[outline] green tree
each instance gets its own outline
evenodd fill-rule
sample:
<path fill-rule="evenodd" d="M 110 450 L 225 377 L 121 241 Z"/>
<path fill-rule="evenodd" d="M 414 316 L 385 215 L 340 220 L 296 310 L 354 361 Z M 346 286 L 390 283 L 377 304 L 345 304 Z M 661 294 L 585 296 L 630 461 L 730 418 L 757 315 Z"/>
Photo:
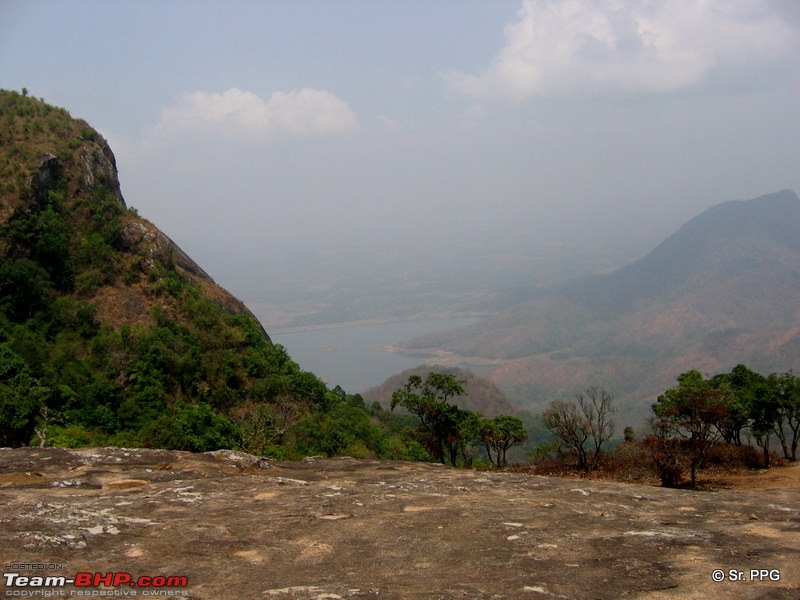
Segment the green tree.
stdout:
<path fill-rule="evenodd" d="M 33 316 L 36 312 L 45 308 L 50 304 L 50 292 L 51 284 L 48 274 L 44 268 L 36 262 L 27 258 L 5 260 L 0 266 L 0 309 L 15 321 L 23 321 Z"/>
<path fill-rule="evenodd" d="M 29 444 L 34 433 L 39 412 L 44 408 L 51 391 L 32 377 L 25 361 L 5 344 L 0 344 L 0 446 L 18 447 Z"/>
<path fill-rule="evenodd" d="M 738 364 L 729 374 L 720 374 L 711 378 L 710 383 L 712 388 L 722 393 L 721 397 L 727 407 L 726 417 L 720 422 L 720 432 L 725 442 L 738 445 L 742 444 L 741 433 L 750 423 L 751 418 L 750 414 L 752 405 L 756 402 L 757 397 L 764 394 L 766 383 L 766 378 L 742 364 Z"/>
<path fill-rule="evenodd" d="M 778 419 L 778 407 L 776 399 L 777 391 L 771 380 L 762 388 L 763 392 L 754 397 L 749 407 L 750 429 L 757 444 L 762 450 L 763 460 L 765 469 L 771 467 L 770 443 L 771 437 L 774 432 L 774 426 Z"/>
<path fill-rule="evenodd" d="M 728 409 L 723 393 L 713 388 L 710 382 L 704 379 L 698 371 L 693 370 L 678 376 L 678 386 L 670 389 L 660 396 L 653 408 L 658 420 L 657 429 L 661 431 L 664 437 L 678 437 L 688 459 L 691 477 L 691 487 L 696 487 L 697 472 L 703 465 L 711 449 L 721 437 L 722 425 L 728 417 Z"/>
<path fill-rule="evenodd" d="M 507 466 L 506 452 L 512 447 L 520 444 L 527 440 L 528 436 L 521 419 L 506 415 L 500 415 L 490 419 L 481 419 L 478 426 L 478 438 L 485 447 L 489 460 L 499 467 Z M 494 462 L 491 456 L 494 452 Z"/>
<path fill-rule="evenodd" d="M 411 375 L 407 383 L 392 394 L 391 410 L 399 406 L 404 408 L 419 419 L 422 431 L 428 439 L 432 454 L 444 465 L 446 457 L 444 452 L 447 447 L 449 461 L 455 466 L 459 450 L 463 441 L 463 428 L 468 418 L 465 411 L 448 403 L 448 399 L 466 394 L 463 381 L 459 381 L 452 375 L 430 372 L 424 381 L 417 375 Z"/>
<path fill-rule="evenodd" d="M 774 390 L 775 407 L 773 429 L 781 443 L 784 455 L 787 460 L 796 461 L 798 444 L 800 440 L 800 379 L 790 371 L 779 375 L 774 374 L 769 377 L 769 381 Z"/>

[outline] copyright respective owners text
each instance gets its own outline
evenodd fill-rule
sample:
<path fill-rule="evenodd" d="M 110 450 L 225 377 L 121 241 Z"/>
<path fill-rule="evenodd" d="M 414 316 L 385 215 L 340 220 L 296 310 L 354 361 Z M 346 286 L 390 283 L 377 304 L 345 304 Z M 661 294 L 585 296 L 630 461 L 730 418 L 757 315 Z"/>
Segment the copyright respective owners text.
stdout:
<path fill-rule="evenodd" d="M 2 597 L 30 598 L 69 597 L 188 597 L 188 579 L 185 575 L 135 574 L 125 571 L 92 572 L 88 571 L 73 572 L 63 563 L 12 562 L 4 564 L 2 579 L 3 584 Z"/>
<path fill-rule="evenodd" d="M 711 579 L 715 582 L 721 582 L 725 581 L 734 582 L 777 582 L 781 581 L 781 571 L 778 569 L 765 569 L 716 569 L 711 572 Z"/>

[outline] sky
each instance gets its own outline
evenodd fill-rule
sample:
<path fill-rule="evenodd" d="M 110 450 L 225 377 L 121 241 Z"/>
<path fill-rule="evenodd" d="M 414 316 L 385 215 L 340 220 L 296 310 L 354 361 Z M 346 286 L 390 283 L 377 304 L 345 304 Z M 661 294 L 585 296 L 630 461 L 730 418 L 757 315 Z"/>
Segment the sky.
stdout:
<path fill-rule="evenodd" d="M 721 201 L 750 198 L 787 188 L 800 192 L 800 4 L 794 0 L 316 0 L 169 0 L 0 0 L 0 88 L 28 91 L 86 120 L 108 139 L 116 156 L 125 201 L 171 236 L 218 281 L 246 298 L 253 290 L 238 289 L 237 269 L 271 273 L 271 266 L 327 252 L 353 252 L 376 257 L 399 248 L 422 251 L 433 261 L 445 249 L 470 244 L 497 248 L 542 240 L 607 240 L 610 245 L 641 235 L 655 243 L 693 216 Z"/>

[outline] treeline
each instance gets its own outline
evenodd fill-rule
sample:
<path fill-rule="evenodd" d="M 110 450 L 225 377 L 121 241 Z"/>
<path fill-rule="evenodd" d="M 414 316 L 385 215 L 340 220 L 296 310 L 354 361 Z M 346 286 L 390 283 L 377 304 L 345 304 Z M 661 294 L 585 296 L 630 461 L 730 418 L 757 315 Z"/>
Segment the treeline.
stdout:
<path fill-rule="evenodd" d="M 796 461 L 800 432 L 800 379 L 791 372 L 764 376 L 741 364 L 726 372 L 707 379 L 695 369 L 678 376 L 678 385 L 667 390 L 652 406 L 653 414 L 640 441 L 631 427 L 625 429 L 623 442 L 612 452 L 602 452 L 614 435 L 613 398 L 605 392 L 591 388 L 576 397 L 576 402 L 554 401 L 542 416 L 554 439 L 553 444 L 538 448 L 539 459 L 554 454 L 578 470 L 586 472 L 603 465 L 613 471 L 623 459 L 646 461 L 659 477 L 663 486 L 673 487 L 682 483 L 688 471 L 690 486 L 696 487 L 698 474 L 718 445 L 727 445 L 735 449 L 760 447 L 761 466 L 770 468 L 773 450 L 779 446 L 785 460 Z"/>

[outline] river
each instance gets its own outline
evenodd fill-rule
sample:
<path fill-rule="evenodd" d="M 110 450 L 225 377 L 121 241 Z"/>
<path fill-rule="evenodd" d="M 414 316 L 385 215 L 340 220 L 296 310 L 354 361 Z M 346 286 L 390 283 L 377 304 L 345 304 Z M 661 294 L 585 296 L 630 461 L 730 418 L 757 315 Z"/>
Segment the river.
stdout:
<path fill-rule="evenodd" d="M 372 386 L 380 384 L 391 375 L 424 363 L 424 359 L 386 351 L 385 347 L 395 345 L 420 335 L 448 330 L 474 323 L 479 319 L 468 317 L 453 317 L 341 326 L 325 329 L 311 328 L 301 331 L 270 333 L 271 340 L 286 347 L 291 357 L 305 369 L 318 375 L 331 387 L 339 385 L 349 393 L 360 393 Z"/>

